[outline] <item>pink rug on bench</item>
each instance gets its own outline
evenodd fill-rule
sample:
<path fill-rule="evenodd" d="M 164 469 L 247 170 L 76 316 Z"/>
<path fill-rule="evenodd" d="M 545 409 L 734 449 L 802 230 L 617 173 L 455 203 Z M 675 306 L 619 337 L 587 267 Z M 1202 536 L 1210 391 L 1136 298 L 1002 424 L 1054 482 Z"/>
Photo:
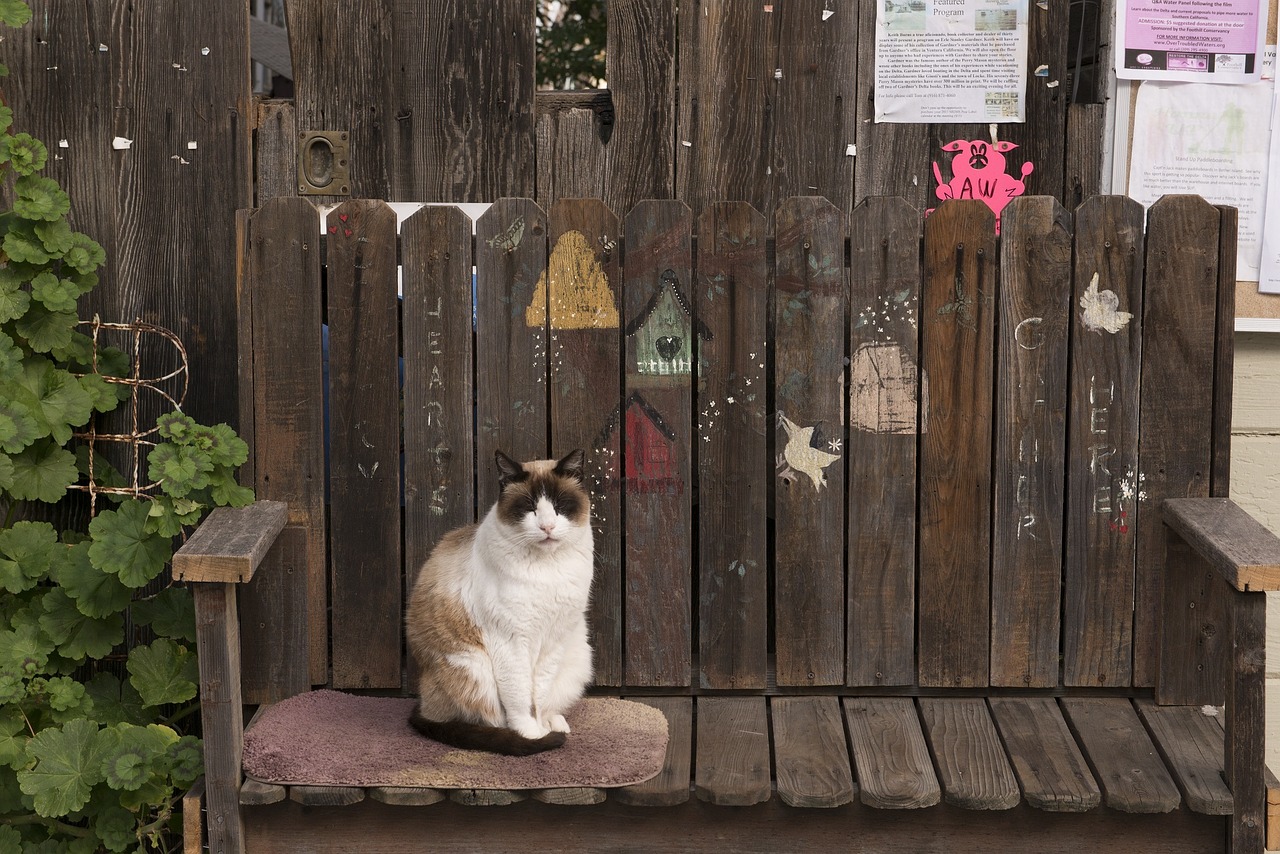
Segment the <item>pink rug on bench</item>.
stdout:
<path fill-rule="evenodd" d="M 650 780 L 662 769 L 668 736 L 666 719 L 660 711 L 640 703 L 610 698 L 588 698 L 579 702 L 566 716 L 572 730 L 562 747 L 528 757 L 512 757 L 453 748 L 423 737 L 407 721 L 416 701 L 412 698 L 358 696 L 331 690 L 318 690 L 293 697 L 268 708 L 244 735 L 243 764 L 246 775 L 265 782 L 294 785 L 379 786 L 474 789 L 533 789 L 575 787 L 617 787 Z"/>

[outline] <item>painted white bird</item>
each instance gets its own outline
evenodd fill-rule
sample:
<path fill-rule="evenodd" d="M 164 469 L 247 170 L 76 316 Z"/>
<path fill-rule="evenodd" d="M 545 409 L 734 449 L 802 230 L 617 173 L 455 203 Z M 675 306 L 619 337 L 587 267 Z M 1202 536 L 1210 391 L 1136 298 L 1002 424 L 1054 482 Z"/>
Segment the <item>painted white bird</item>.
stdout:
<path fill-rule="evenodd" d="M 791 468 L 808 476 L 813 483 L 815 490 L 820 491 L 826 478 L 822 469 L 839 459 L 841 455 L 828 453 L 810 446 L 814 427 L 802 427 L 793 422 L 780 412 L 779 417 L 788 435 L 788 442 L 783 454 L 784 459 Z"/>

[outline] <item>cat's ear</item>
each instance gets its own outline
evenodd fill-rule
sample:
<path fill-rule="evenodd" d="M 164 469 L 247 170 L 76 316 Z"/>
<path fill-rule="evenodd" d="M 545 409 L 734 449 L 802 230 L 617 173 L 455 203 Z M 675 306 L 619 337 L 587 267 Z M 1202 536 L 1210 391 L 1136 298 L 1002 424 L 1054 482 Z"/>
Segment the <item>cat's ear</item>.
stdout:
<path fill-rule="evenodd" d="M 527 473 L 519 462 L 512 459 L 499 449 L 495 453 L 495 460 L 499 473 L 500 484 L 504 488 L 511 483 L 519 481 L 527 477 Z"/>
<path fill-rule="evenodd" d="M 585 453 L 581 448 L 573 451 L 558 462 L 554 470 L 557 475 L 574 479 L 581 483 L 583 479 L 583 472 L 585 461 Z"/>

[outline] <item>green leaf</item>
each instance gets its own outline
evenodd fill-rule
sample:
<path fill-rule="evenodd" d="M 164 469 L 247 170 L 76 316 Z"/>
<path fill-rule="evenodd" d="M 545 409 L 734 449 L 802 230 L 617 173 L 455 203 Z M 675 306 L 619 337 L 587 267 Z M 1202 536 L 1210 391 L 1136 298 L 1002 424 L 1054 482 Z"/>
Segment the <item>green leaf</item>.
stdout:
<path fill-rule="evenodd" d="M 182 498 L 194 490 L 202 489 L 210 484 L 209 476 L 214 467 L 207 454 L 188 446 L 169 443 L 164 443 L 154 447 L 148 456 L 148 476 L 159 484 L 165 493 L 177 498 Z"/>
<path fill-rule="evenodd" d="M 89 523 L 91 538 L 90 557 L 95 565 L 106 571 L 116 574 L 127 587 L 137 588 L 143 586 L 162 571 L 173 554 L 170 540 L 147 532 L 148 508 L 142 501 L 132 500 L 122 504 L 118 510 L 102 512 Z"/>
<path fill-rule="evenodd" d="M 92 810 L 93 818 L 92 829 L 109 851 L 122 853 L 138 843 L 138 815 L 118 804 L 118 798 L 116 803 L 104 803 Z"/>
<path fill-rule="evenodd" d="M 0 671 L 0 705 L 18 702 L 27 695 L 27 685 L 20 673 L 10 670 Z"/>
<path fill-rule="evenodd" d="M 22 837 L 18 830 L 9 826 L 0 826 L 0 854 L 21 854 L 22 850 Z"/>
<path fill-rule="evenodd" d="M 63 676 L 49 678 L 46 691 L 51 709 L 59 712 L 84 711 L 79 716 L 87 716 L 87 712 L 92 709 L 92 701 L 87 696 L 85 685 L 71 678 Z"/>
<path fill-rule="evenodd" d="M 9 381 L 17 377 L 21 370 L 23 355 L 21 351 L 10 336 L 0 330 L 0 384 Z"/>
<path fill-rule="evenodd" d="M 10 454 L 16 454 L 48 432 L 42 431 L 37 423 L 30 415 L 28 410 L 20 404 L 0 402 L 0 449 Z"/>
<path fill-rule="evenodd" d="M 22 0 L 0 0 L 0 21 L 14 28 L 20 28 L 28 23 L 32 15 L 30 7 Z"/>
<path fill-rule="evenodd" d="M 63 554 L 54 561 L 51 571 L 52 577 L 75 602 L 76 606 L 81 613 L 89 617 L 100 618 L 123 611 L 130 604 L 132 590 L 119 581 L 119 577 L 92 565 L 89 554 L 89 544 L 87 541 L 65 549 Z"/>
<path fill-rule="evenodd" d="M 210 459 L 215 466 L 237 467 L 244 464 L 248 458 L 248 445 L 238 437 L 229 425 L 223 423 L 210 427 L 201 427 L 196 430 L 192 444 L 209 454 Z"/>
<path fill-rule="evenodd" d="M 61 446 L 71 440 L 75 428 L 86 424 L 93 412 L 93 399 L 73 374 L 57 368 L 45 358 L 26 362 L 21 378 L 15 384 L 15 399 L 34 416 L 47 435 L 51 435 Z"/>
<path fill-rule="evenodd" d="M 170 587 L 149 598 L 134 602 L 131 608 L 131 615 L 135 623 L 151 626 L 154 632 L 159 636 L 185 640 L 191 643 L 196 643 L 196 631 L 193 598 L 189 589 L 180 587 Z"/>
<path fill-rule="evenodd" d="M 122 401 L 120 392 L 123 388 L 127 397 L 128 389 L 120 384 L 107 382 L 100 374 L 90 373 L 78 378 L 82 387 L 90 397 L 94 411 L 101 413 L 112 412 Z"/>
<path fill-rule="evenodd" d="M 191 735 L 184 735 L 167 749 L 170 766 L 170 773 L 175 784 L 180 788 L 189 788 L 203 773 L 203 753 L 201 740 Z"/>
<path fill-rule="evenodd" d="M 28 761 L 25 750 L 29 737 L 25 721 L 19 709 L 11 708 L 0 708 L 0 764 L 14 769 L 23 768 Z"/>
<path fill-rule="evenodd" d="M 61 817 L 81 809 L 88 803 L 93 786 L 102 780 L 102 741 L 97 724 L 85 719 L 76 719 L 66 723 L 62 728 L 48 728 L 38 733 L 28 744 L 28 752 L 36 761 L 35 768 L 17 773 L 22 792 L 34 796 L 34 808 L 39 815 L 51 818 Z"/>
<path fill-rule="evenodd" d="M 6 455 L 0 453 L 0 491 L 6 491 L 12 488 L 14 476 L 14 466 L 12 460 Z"/>
<path fill-rule="evenodd" d="M 24 316 L 30 305 L 31 298 L 28 292 L 17 287 L 10 287 L 0 284 L 0 323 L 17 319 Z M 9 245 L 9 236 L 6 236 L 4 245 L 7 252 Z"/>
<path fill-rule="evenodd" d="M 20 593 L 33 587 L 49 573 L 58 547 L 57 536 L 51 524 L 40 522 L 18 522 L 8 529 L 0 530 L 0 586 L 12 593 Z"/>
<path fill-rule="evenodd" d="M 69 346 L 72 342 L 72 334 L 78 322 L 78 318 L 74 311 L 52 311 L 38 303 L 28 305 L 26 313 L 15 324 L 16 331 L 25 338 L 30 347 L 37 352 L 44 353 Z"/>
<path fill-rule="evenodd" d="M 33 229 L 34 233 L 40 240 L 46 251 L 56 256 L 60 256 L 66 253 L 74 244 L 72 231 L 68 223 L 63 218 L 52 222 L 41 222 L 34 225 Z"/>
<path fill-rule="evenodd" d="M 158 417 L 156 423 L 157 430 L 161 438 L 176 442 L 180 442 L 196 429 L 197 425 L 192 417 L 180 411 L 176 410 L 164 414 Z"/>
<path fill-rule="evenodd" d="M 8 671 L 15 670 L 29 676 L 45 667 L 55 647 L 54 643 L 40 631 L 38 626 L 26 625 L 7 631 L 0 631 L 0 669 Z"/>
<path fill-rule="evenodd" d="M 0 106 L 0 133 L 5 133 L 12 125 L 13 115 L 12 109 L 7 106 Z M 7 69 L 5 69 L 5 73 L 0 76 L 7 76 Z"/>
<path fill-rule="evenodd" d="M 216 504 L 220 506 L 243 507 L 253 503 L 255 496 L 253 490 L 239 485 L 228 470 L 219 470 L 211 477 L 212 485 L 211 496 Z"/>
<path fill-rule="evenodd" d="M 186 702 L 197 695 L 198 672 L 196 658 L 187 647 L 179 645 L 166 638 L 160 638 L 150 645 L 135 647 L 129 654 L 127 664 L 131 682 L 147 706 Z"/>
<path fill-rule="evenodd" d="M 63 260 L 80 274 L 91 274 L 105 262 L 106 255 L 103 247 L 91 238 L 84 234 L 77 232 L 72 235 L 71 246 L 64 255 Z"/>
<path fill-rule="evenodd" d="M 92 700 L 95 718 L 104 724 L 131 723 L 144 723 L 152 717 L 144 711 L 144 704 L 136 689 L 127 681 L 123 682 L 112 673 L 103 671 L 94 675 L 86 684 L 87 695 Z"/>
<path fill-rule="evenodd" d="M 12 458 L 13 469 L 11 495 L 20 500 L 36 500 L 48 503 L 55 503 L 64 496 L 68 487 L 77 480 L 75 457 L 52 440 L 43 440 L 26 449 L 19 455 Z"/>
<path fill-rule="evenodd" d="M 124 639 L 124 627 L 123 616 L 117 613 L 98 619 L 88 617 L 81 613 L 74 601 L 60 588 L 54 588 L 42 598 L 45 614 L 40 620 L 41 629 L 58 644 L 58 653 L 69 659 L 78 661 L 87 657 L 103 658 Z"/>
<path fill-rule="evenodd" d="M 28 176 L 44 168 L 48 155 L 47 149 L 41 141 L 25 133 L 3 136 L 3 144 L 0 148 L 0 159 L 8 160 L 13 171 L 19 176 Z"/>
<path fill-rule="evenodd" d="M 35 277 L 32 281 L 32 296 L 51 312 L 70 312 L 74 313 L 79 295 L 79 288 L 71 281 L 59 278 L 51 272 L 45 271 Z"/>
<path fill-rule="evenodd" d="M 70 208 L 69 198 L 54 179 L 33 175 L 26 175 L 17 179 L 14 185 L 16 196 L 13 203 L 13 210 L 18 216 L 28 220 L 53 221 L 65 216 Z"/>

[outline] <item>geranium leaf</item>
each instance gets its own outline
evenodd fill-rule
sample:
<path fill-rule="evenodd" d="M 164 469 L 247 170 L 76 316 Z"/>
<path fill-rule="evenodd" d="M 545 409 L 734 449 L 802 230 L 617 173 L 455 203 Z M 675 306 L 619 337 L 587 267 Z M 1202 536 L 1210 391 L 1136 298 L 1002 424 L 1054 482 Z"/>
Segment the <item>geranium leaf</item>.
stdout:
<path fill-rule="evenodd" d="M 201 740 L 191 735 L 184 735 L 167 749 L 170 763 L 170 773 L 175 784 L 181 788 L 187 788 L 203 774 L 203 753 Z"/>
<path fill-rule="evenodd" d="M 56 532 L 50 524 L 41 522 L 18 522 L 8 529 L 0 530 L 0 586 L 15 594 L 31 588 L 49 573 L 58 547 Z"/>
<path fill-rule="evenodd" d="M 75 457 L 52 440 L 41 440 L 11 459 L 13 467 L 12 484 L 9 491 L 12 496 L 20 500 L 34 500 L 50 503 L 60 500 L 65 494 L 68 487 L 76 481 L 78 475 L 75 463 Z"/>
<path fill-rule="evenodd" d="M 61 219 L 51 222 L 43 222 L 35 224 L 33 231 L 47 251 L 56 255 L 62 255 L 73 246 L 72 231 L 66 220 Z"/>
<path fill-rule="evenodd" d="M 105 261 L 105 251 L 101 245 L 86 235 L 77 232 L 72 234 L 72 244 L 63 257 L 63 260 L 81 274 L 88 274 L 99 268 Z"/>
<path fill-rule="evenodd" d="M 79 290 L 72 281 L 60 279 L 51 272 L 45 271 L 35 277 L 32 281 L 32 296 L 51 312 L 74 312 L 79 294 Z"/>
<path fill-rule="evenodd" d="M 9 454 L 16 454 L 45 434 L 24 406 L 15 402 L 0 402 L 0 449 Z"/>
<path fill-rule="evenodd" d="M 18 28 L 24 26 L 30 20 L 32 13 L 30 7 L 22 0 L 0 0 L 0 21 L 11 27 Z"/>
<path fill-rule="evenodd" d="M 74 601 L 60 588 L 55 588 L 43 597 L 44 616 L 40 619 L 41 629 L 58 644 L 58 653 L 71 660 L 81 660 L 88 656 L 100 658 L 110 653 L 113 647 L 123 641 L 123 616 L 117 613 L 99 619 L 88 617 L 81 613 Z"/>
<path fill-rule="evenodd" d="M 94 675 L 86 684 L 87 695 L 92 699 L 95 718 L 104 724 L 129 723 L 143 723 L 151 716 L 144 712 L 144 704 L 136 689 L 127 681 L 123 682 L 113 674 L 103 671 Z"/>
<path fill-rule="evenodd" d="M 120 724 L 114 728 L 118 737 L 112 749 L 106 752 L 103 759 L 102 774 L 109 787 L 118 791 L 136 791 L 151 778 L 157 767 L 167 764 L 167 752 L 170 745 L 178 741 L 177 735 L 169 728 L 156 725 L 146 726 L 136 726 L 129 724 Z"/>
<path fill-rule="evenodd" d="M 130 603 L 132 590 L 121 583 L 118 577 L 93 565 L 89 555 L 90 544 L 86 541 L 69 548 L 54 561 L 51 572 L 54 579 L 74 601 L 79 611 L 87 616 L 99 618 L 123 611 Z"/>
<path fill-rule="evenodd" d="M 136 689 L 147 706 L 186 702 L 197 695 L 198 672 L 196 660 L 187 647 L 179 645 L 166 638 L 160 638 L 150 645 L 136 647 L 128 654 L 127 667 L 130 674 L 130 682 Z"/>
<path fill-rule="evenodd" d="M 104 803 L 92 809 L 93 819 L 92 828 L 108 851 L 117 852 L 127 851 L 138 843 L 138 818 L 136 814 L 120 805 L 117 798 L 115 803 Z"/>
<path fill-rule="evenodd" d="M 72 334 L 78 322 L 78 318 L 74 311 L 51 311 L 38 303 L 28 306 L 25 314 L 16 322 L 14 328 L 36 352 L 45 353 L 70 345 L 72 341 Z"/>
<path fill-rule="evenodd" d="M 156 634 L 163 637 L 182 639 L 192 643 L 196 643 L 196 631 L 193 600 L 190 590 L 180 587 L 170 587 L 149 598 L 134 602 L 131 608 L 131 615 L 135 623 L 150 625 Z"/>
<path fill-rule="evenodd" d="M 3 137 L 4 145 L 0 152 L 9 163 L 15 174 L 22 176 L 30 175 L 44 168 L 48 155 L 47 149 L 41 141 L 25 133 L 20 133 Z M 0 6 L 0 15 L 3 15 L 2 6 Z"/>
<path fill-rule="evenodd" d="M 70 207 L 69 197 L 53 179 L 35 175 L 27 175 L 16 179 L 14 186 L 16 197 L 13 202 L 13 210 L 18 216 L 28 220 L 53 221 L 66 215 Z"/>
<path fill-rule="evenodd" d="M 35 768 L 17 773 L 22 792 L 34 796 L 34 808 L 39 815 L 52 818 L 80 810 L 89 800 L 92 787 L 101 781 L 102 747 L 97 724 L 87 719 L 75 719 L 58 728 L 52 727 L 42 730 L 28 744 L 27 751 L 36 761 Z"/>
<path fill-rule="evenodd" d="M 0 330 L 0 383 L 8 381 L 17 377 L 21 370 L 23 354 L 10 336 Z"/>
<path fill-rule="evenodd" d="M 31 298 L 28 292 L 15 288 L 9 289 L 0 286 L 0 322 L 7 322 L 24 316 L 29 307 Z M 5 237 L 4 248 L 7 254 L 10 248 L 9 237 L 14 233 L 10 231 L 10 235 Z"/>
<path fill-rule="evenodd" d="M 172 555 L 172 546 L 168 539 L 150 534 L 147 529 L 148 509 L 143 501 L 130 501 L 121 505 L 118 510 L 102 512 L 89 523 L 91 538 L 90 557 L 95 565 L 118 576 L 127 587 L 137 588 L 143 586 L 161 572 Z"/>
<path fill-rule="evenodd" d="M 85 424 L 93 412 L 93 399 L 72 373 L 55 367 L 47 360 L 40 359 L 26 362 L 21 376 L 16 383 L 15 397 L 59 444 L 66 444 L 72 437 L 74 428 Z M 36 307 L 33 313 L 43 310 Z"/>

